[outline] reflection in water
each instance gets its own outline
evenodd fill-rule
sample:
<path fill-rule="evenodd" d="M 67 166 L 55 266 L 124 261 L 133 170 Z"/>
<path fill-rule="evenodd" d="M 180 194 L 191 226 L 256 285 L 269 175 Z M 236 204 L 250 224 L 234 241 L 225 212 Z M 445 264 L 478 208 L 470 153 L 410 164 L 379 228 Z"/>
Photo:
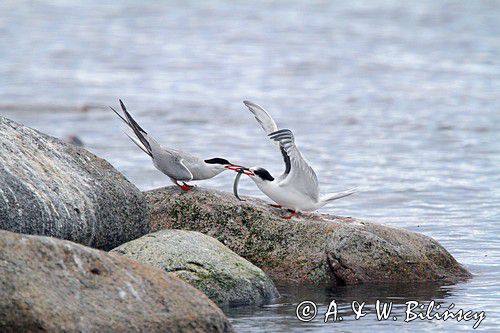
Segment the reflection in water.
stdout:
<path fill-rule="evenodd" d="M 272 323 L 276 331 L 283 331 L 293 326 L 299 326 L 304 329 L 318 330 L 327 332 L 332 329 L 331 325 L 340 325 L 345 326 L 345 322 L 349 323 L 355 321 L 355 313 L 352 308 L 352 302 L 356 301 L 360 303 L 365 302 L 363 309 L 365 316 L 356 321 L 356 329 L 360 331 L 369 330 L 377 322 L 375 305 L 378 299 L 381 303 L 393 303 L 389 321 L 393 320 L 394 315 L 400 321 L 392 324 L 397 325 L 410 325 L 402 323 L 405 317 L 406 301 L 416 301 L 427 306 L 431 300 L 446 307 L 445 299 L 451 296 L 451 292 L 443 284 L 435 283 L 410 283 L 408 284 L 381 284 L 337 287 L 333 289 L 309 286 L 285 285 L 278 285 L 281 297 L 269 305 L 258 307 L 223 308 L 224 312 L 231 318 L 234 323 L 243 330 L 254 328 L 255 320 L 247 320 L 254 316 L 266 324 L 259 324 L 262 329 L 266 328 L 269 312 L 272 311 Z M 296 307 L 305 300 L 314 302 L 318 309 L 316 318 L 310 322 L 300 322 L 295 316 Z M 342 321 L 333 322 L 332 316 L 329 317 L 329 322 L 323 323 L 330 304 L 334 299 L 338 308 L 338 315 L 342 317 Z M 419 322 L 425 326 L 432 323 Z M 470 328 L 475 321 L 470 324 L 464 324 Z"/>

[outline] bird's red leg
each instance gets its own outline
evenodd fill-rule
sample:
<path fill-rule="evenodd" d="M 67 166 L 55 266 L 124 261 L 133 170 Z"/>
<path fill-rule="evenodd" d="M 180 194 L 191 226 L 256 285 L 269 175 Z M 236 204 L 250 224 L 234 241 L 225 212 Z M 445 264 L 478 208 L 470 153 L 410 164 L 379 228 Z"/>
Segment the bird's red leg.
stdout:
<path fill-rule="evenodd" d="M 282 206 L 278 204 L 269 204 L 269 206 L 276 208 L 282 208 Z"/>
<path fill-rule="evenodd" d="M 298 212 L 291 210 L 288 211 L 292 213 L 291 214 L 287 216 L 282 216 L 283 219 L 287 219 L 288 220 L 295 216 L 299 214 Z"/>
<path fill-rule="evenodd" d="M 192 189 L 194 187 L 183 182 L 183 185 L 181 185 L 176 182 L 175 183 L 176 185 L 184 191 L 188 191 Z"/>

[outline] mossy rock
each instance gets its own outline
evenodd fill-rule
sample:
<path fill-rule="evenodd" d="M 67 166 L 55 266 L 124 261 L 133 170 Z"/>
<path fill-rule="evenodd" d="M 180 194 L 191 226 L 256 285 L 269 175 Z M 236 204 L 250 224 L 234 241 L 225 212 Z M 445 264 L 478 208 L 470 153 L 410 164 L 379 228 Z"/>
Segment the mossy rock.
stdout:
<path fill-rule="evenodd" d="M 260 269 L 235 253 L 215 239 L 198 232 L 179 230 L 163 230 L 142 237 L 124 244 L 111 251 L 123 255 L 134 260 L 160 268 L 184 280 L 203 292 L 220 306 L 260 305 L 278 296 L 278 292 L 270 278 Z"/>
<path fill-rule="evenodd" d="M 201 333 L 210 332 L 225 333 L 234 332 L 233 328 L 221 310 L 201 292 L 178 278 L 161 270 L 125 257 L 90 248 L 71 242 L 50 237 L 25 235 L 0 230 L 0 332 L 152 332 Z"/>
<path fill-rule="evenodd" d="M 144 192 L 149 203 L 151 230 L 173 229 L 195 230 L 216 238 L 232 250 L 262 269 L 276 282 L 295 283 L 305 283 L 330 286 L 369 283 L 442 281 L 455 282 L 468 278 L 472 275 L 463 267 L 437 242 L 428 236 L 405 230 L 368 222 L 354 218 L 313 213 L 303 214 L 290 220 L 285 220 L 280 217 L 286 215 L 286 211 L 270 207 L 262 200 L 248 197 L 246 202 L 240 202 L 230 193 L 198 188 L 185 193 L 174 187 L 167 187 Z"/>

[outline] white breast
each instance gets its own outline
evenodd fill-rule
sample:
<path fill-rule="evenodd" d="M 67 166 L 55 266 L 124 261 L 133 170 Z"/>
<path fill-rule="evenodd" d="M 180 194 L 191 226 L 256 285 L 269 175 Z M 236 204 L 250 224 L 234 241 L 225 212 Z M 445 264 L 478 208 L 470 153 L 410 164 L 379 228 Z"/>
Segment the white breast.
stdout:
<path fill-rule="evenodd" d="M 292 186 L 288 185 L 281 185 L 275 181 L 272 182 L 266 181 L 257 183 L 257 185 L 261 191 L 278 204 L 286 208 L 291 209 L 297 211 L 312 211 L 316 209 L 317 203 L 310 197 L 299 191 Z"/>

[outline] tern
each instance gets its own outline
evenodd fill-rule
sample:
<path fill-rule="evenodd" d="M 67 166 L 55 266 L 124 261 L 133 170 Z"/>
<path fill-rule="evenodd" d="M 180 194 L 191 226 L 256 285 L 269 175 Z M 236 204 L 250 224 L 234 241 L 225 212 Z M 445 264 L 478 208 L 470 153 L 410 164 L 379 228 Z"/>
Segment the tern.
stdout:
<path fill-rule="evenodd" d="M 217 157 L 203 160 L 185 152 L 161 146 L 157 141 L 147 134 L 147 132 L 135 121 L 127 110 L 123 102 L 119 100 L 124 116 L 114 109 L 110 107 L 113 112 L 131 129 L 137 138 L 127 135 L 143 152 L 150 156 L 155 167 L 161 172 L 168 176 L 172 182 L 184 191 L 190 191 L 194 186 L 186 183 L 192 181 L 209 179 L 216 176 L 226 170 L 231 170 L 243 173 L 242 166 L 231 163 L 226 159 Z"/>
<path fill-rule="evenodd" d="M 278 177 L 272 176 L 269 171 L 261 167 L 245 168 L 240 169 L 240 171 L 245 170 L 250 177 L 256 184 L 258 188 L 278 205 L 270 205 L 277 208 L 287 208 L 291 214 L 282 218 L 289 219 L 303 211 L 314 211 L 324 206 L 330 202 L 350 195 L 354 193 L 356 189 L 351 189 L 346 191 L 320 196 L 317 176 L 313 169 L 303 157 L 295 143 L 295 139 L 291 130 L 287 129 L 278 129 L 277 125 L 270 115 L 261 106 L 245 100 L 244 103 L 253 114 L 270 139 L 274 141 L 279 147 L 285 163 L 285 171 Z"/>

